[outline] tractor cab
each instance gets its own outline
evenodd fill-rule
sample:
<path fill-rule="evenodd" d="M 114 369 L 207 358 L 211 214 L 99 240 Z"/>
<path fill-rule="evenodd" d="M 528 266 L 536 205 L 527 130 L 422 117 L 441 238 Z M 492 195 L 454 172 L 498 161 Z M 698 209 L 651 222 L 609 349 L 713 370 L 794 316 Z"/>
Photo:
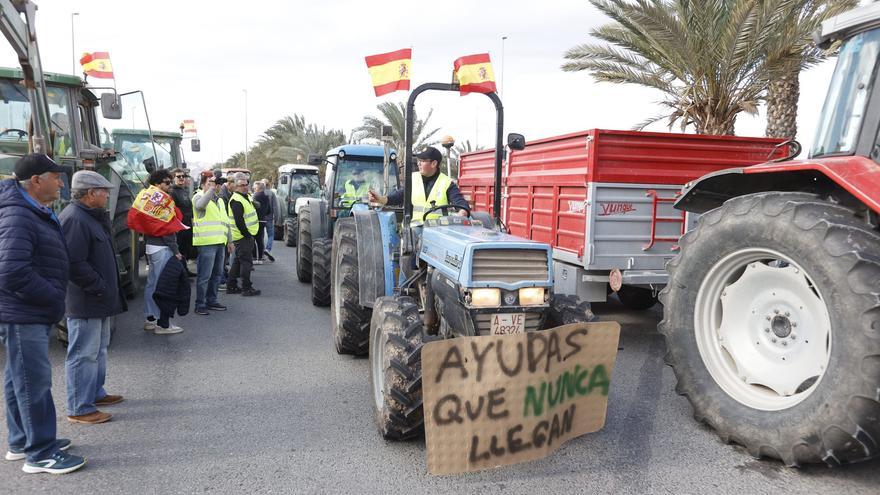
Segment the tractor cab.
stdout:
<path fill-rule="evenodd" d="M 347 211 L 356 203 L 368 203 L 368 191 L 372 189 L 378 192 L 390 191 L 399 187 L 396 162 L 396 153 L 392 151 L 389 156 L 388 174 L 386 179 L 384 152 L 383 147 L 366 145 L 345 145 L 329 150 L 326 155 L 326 170 L 323 194 L 330 206 L 331 215 L 340 216 L 347 216 Z"/>
<path fill-rule="evenodd" d="M 154 169 L 172 169 L 182 166 L 182 155 L 180 147 L 182 138 L 180 134 L 175 132 L 150 131 L 145 129 L 115 129 L 111 132 L 112 140 L 112 146 L 116 151 L 119 159 L 115 168 L 133 190 L 140 190 L 144 185 L 150 172 Z"/>
<path fill-rule="evenodd" d="M 281 218 L 276 221 L 274 234 L 276 239 L 283 239 L 288 246 L 294 246 L 297 232 L 297 218 L 302 207 L 312 198 L 319 198 L 321 194 L 321 187 L 318 167 L 310 165 L 296 164 L 286 164 L 278 167 L 277 172 L 278 177 L 277 181 L 276 194 L 282 213 Z"/>

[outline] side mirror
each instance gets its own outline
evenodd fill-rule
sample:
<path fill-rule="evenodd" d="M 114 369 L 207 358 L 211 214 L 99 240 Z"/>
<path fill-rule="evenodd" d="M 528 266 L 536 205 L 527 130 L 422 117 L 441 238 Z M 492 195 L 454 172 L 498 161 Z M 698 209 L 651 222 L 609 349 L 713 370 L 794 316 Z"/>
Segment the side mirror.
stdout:
<path fill-rule="evenodd" d="M 122 109 L 118 99 L 114 93 L 105 93 L 101 95 L 100 105 L 102 112 L 102 116 L 106 119 L 112 119 L 117 120 L 122 118 Z"/>
<path fill-rule="evenodd" d="M 523 134 L 513 133 L 508 134 L 507 144 L 510 150 L 522 150 L 525 148 L 526 142 Z"/>
<path fill-rule="evenodd" d="M 194 152 L 200 152 L 200 140 L 195 138 L 194 137 L 191 141 L 191 151 Z"/>
<path fill-rule="evenodd" d="M 322 155 L 318 154 L 309 154 L 308 159 L 308 165 L 317 166 L 319 166 L 324 163 L 324 158 Z"/>

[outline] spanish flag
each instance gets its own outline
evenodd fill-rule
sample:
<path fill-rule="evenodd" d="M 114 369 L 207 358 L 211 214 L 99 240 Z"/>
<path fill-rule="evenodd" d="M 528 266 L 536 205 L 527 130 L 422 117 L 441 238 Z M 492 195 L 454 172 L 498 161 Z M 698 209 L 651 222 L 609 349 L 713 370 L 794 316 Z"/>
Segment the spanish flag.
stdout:
<path fill-rule="evenodd" d="M 81 65 L 84 73 L 90 76 L 98 78 L 113 79 L 114 77 L 110 57 L 108 52 L 95 52 L 93 53 L 84 53 L 80 60 Z"/>
<path fill-rule="evenodd" d="M 127 214 L 127 224 L 130 229 L 153 237 L 163 237 L 188 228 L 182 221 L 182 212 L 175 204 L 171 196 L 152 184 L 150 187 L 139 192 Z"/>
<path fill-rule="evenodd" d="M 185 133 L 197 134 L 197 130 L 195 125 L 194 120 L 184 120 L 182 124 L 184 134 Z"/>
<path fill-rule="evenodd" d="M 392 52 L 364 57 L 371 76 L 376 97 L 381 96 L 399 90 L 409 90 L 411 74 L 411 54 L 412 50 L 408 48 Z"/>
<path fill-rule="evenodd" d="M 454 63 L 454 70 L 460 86 L 460 94 L 463 95 L 473 92 L 486 93 L 496 92 L 496 87 L 493 71 L 488 53 L 484 53 L 460 57 Z"/>

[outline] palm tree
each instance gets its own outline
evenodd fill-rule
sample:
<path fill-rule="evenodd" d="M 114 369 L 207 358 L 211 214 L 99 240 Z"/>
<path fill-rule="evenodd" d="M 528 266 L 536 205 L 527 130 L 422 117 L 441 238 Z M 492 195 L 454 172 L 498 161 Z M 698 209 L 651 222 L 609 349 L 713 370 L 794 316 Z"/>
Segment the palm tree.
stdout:
<path fill-rule="evenodd" d="M 484 149 L 484 146 L 477 146 L 473 144 L 468 140 L 456 143 L 452 149 L 450 154 L 452 175 L 451 177 L 455 179 L 459 177 L 461 155 L 467 153 Z"/>
<path fill-rule="evenodd" d="M 756 114 L 778 60 L 779 52 L 773 50 L 782 24 L 796 0 L 635 0 L 589 0 L 592 4 L 615 21 L 593 30 L 590 34 L 608 44 L 583 44 L 570 49 L 564 54 L 568 62 L 561 67 L 566 71 L 587 70 L 598 81 L 636 84 L 660 90 L 665 97 L 661 104 L 668 109 L 664 114 L 644 120 L 637 129 L 667 118 L 670 127 L 678 123 L 682 130 L 691 125 L 701 134 L 733 134 L 736 117 L 741 112 Z"/>
<path fill-rule="evenodd" d="M 779 27 L 780 31 L 776 46 L 771 49 L 776 52 L 774 56 L 780 63 L 767 87 L 767 119 L 766 136 L 793 139 L 797 136 L 797 116 L 799 93 L 799 73 L 821 62 L 836 50 L 821 50 L 812 43 L 811 36 L 824 20 L 857 6 L 859 2 L 855 0 L 800 0 L 791 5 L 791 13 L 786 17 L 787 21 Z"/>
<path fill-rule="evenodd" d="M 362 125 L 354 129 L 352 135 L 354 141 L 370 140 L 381 141 L 381 126 L 390 125 L 392 129 L 391 147 L 402 154 L 405 147 L 405 103 L 384 102 L 377 105 L 380 115 L 376 116 L 368 115 L 363 117 Z M 434 110 L 429 110 L 427 117 L 419 119 L 414 109 L 413 150 L 415 151 L 427 146 L 437 144 L 437 139 L 432 139 L 440 128 L 429 129 L 427 125 Z"/>

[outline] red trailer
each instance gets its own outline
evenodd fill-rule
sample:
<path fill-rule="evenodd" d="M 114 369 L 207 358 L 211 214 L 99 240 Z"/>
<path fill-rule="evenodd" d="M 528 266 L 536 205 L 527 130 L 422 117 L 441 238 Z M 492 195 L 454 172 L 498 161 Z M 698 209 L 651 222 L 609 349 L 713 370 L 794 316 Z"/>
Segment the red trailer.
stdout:
<path fill-rule="evenodd" d="M 694 224 L 696 216 L 673 209 L 673 203 L 685 184 L 708 173 L 734 167 L 743 167 L 786 155 L 787 150 L 778 139 L 593 129 L 529 142 L 524 150 L 511 152 L 504 169 L 503 183 L 502 218 L 512 234 L 547 243 L 554 247 L 556 293 L 573 294 L 589 302 L 605 301 L 610 286 L 628 307 L 641 310 L 656 303 L 656 293 L 666 282 L 665 264 L 676 254 L 678 238 Z M 475 210 L 492 211 L 494 150 L 484 150 L 462 155 L 458 185 Z"/>

